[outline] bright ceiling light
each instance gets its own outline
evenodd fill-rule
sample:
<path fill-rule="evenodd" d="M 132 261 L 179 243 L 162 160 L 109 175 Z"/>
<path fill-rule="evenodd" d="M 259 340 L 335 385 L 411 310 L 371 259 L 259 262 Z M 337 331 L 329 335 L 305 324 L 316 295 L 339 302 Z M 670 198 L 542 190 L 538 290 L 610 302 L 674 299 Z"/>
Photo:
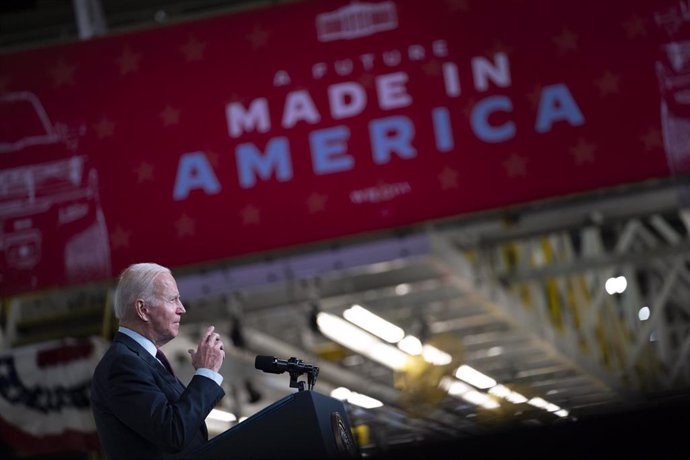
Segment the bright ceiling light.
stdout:
<path fill-rule="evenodd" d="M 619 276 L 617 279 L 618 289 L 618 293 L 622 293 L 626 290 L 627 286 L 627 281 L 625 277 L 623 276 Z"/>
<path fill-rule="evenodd" d="M 344 387 L 339 387 L 331 391 L 330 396 L 334 398 L 342 401 L 347 400 L 351 393 L 352 392 L 348 389 Z"/>
<path fill-rule="evenodd" d="M 618 293 L 618 294 L 622 293 L 626 290 L 627 286 L 627 279 L 623 276 L 616 277 L 612 277 L 608 279 L 605 283 L 605 288 L 608 294 L 611 295 Z"/>
<path fill-rule="evenodd" d="M 383 406 L 382 402 L 378 400 L 362 394 L 350 391 L 348 388 L 343 387 L 339 387 L 331 391 L 331 397 L 344 401 L 347 401 L 352 404 L 369 409 Z"/>
<path fill-rule="evenodd" d="M 358 353 L 395 370 L 402 369 L 407 365 L 408 355 L 402 351 L 392 346 L 380 341 L 379 339 L 337 316 L 322 312 L 317 315 L 317 324 L 321 332 L 330 339 Z"/>
<path fill-rule="evenodd" d="M 480 389 L 487 389 L 495 386 L 497 383 L 494 379 L 466 365 L 461 365 L 456 372 L 456 377 Z"/>
<path fill-rule="evenodd" d="M 511 393 L 511 392 L 512 391 L 503 385 L 499 384 L 489 389 L 489 393 L 494 395 L 498 397 L 505 398 Z"/>
<path fill-rule="evenodd" d="M 546 407 L 545 408 L 546 411 L 551 412 L 555 412 L 561 409 L 560 408 L 560 407 L 552 403 L 548 403 Z"/>
<path fill-rule="evenodd" d="M 378 400 L 365 395 L 360 393 L 352 392 L 348 398 L 348 402 L 355 405 L 368 409 L 376 408 L 383 406 L 382 402 Z"/>
<path fill-rule="evenodd" d="M 495 409 L 501 406 L 498 403 L 485 393 L 480 392 L 476 390 L 471 390 L 466 392 L 461 395 L 461 398 L 469 402 L 483 407 L 489 409 Z"/>
<path fill-rule="evenodd" d="M 638 313 L 638 317 L 641 321 L 645 321 L 649 319 L 650 315 L 650 308 L 647 306 L 645 306 L 640 309 Z"/>
<path fill-rule="evenodd" d="M 564 409 L 557 410 L 559 411 L 554 412 L 554 414 L 559 416 L 560 417 L 567 417 L 569 413 L 568 412 L 568 411 Z"/>
<path fill-rule="evenodd" d="M 400 350 L 392 346 L 382 342 L 379 342 L 370 349 L 366 351 L 365 355 L 374 360 L 379 362 L 392 369 L 399 370 L 406 367 L 409 359 L 408 355 Z"/>
<path fill-rule="evenodd" d="M 521 404 L 526 403 L 528 399 L 524 396 L 521 394 L 514 391 L 511 391 L 510 393 L 505 399 L 514 404 Z"/>
<path fill-rule="evenodd" d="M 403 339 L 405 333 L 401 328 L 385 320 L 359 305 L 354 305 L 343 312 L 343 317 L 352 323 L 391 343 L 396 343 Z"/>
<path fill-rule="evenodd" d="M 617 288 L 616 279 L 614 278 L 609 278 L 605 283 L 605 289 L 608 294 L 611 295 L 615 294 L 617 292 Z"/>
<path fill-rule="evenodd" d="M 408 294 L 410 291 L 410 285 L 406 283 L 401 283 L 403 284 L 398 284 L 395 288 L 395 293 L 400 296 Z"/>
<path fill-rule="evenodd" d="M 452 362 L 452 356 L 449 354 L 431 345 L 425 344 L 422 348 L 422 355 L 425 361 L 435 365 L 439 365 L 439 366 L 448 364 Z"/>
<path fill-rule="evenodd" d="M 422 344 L 420 340 L 415 336 L 407 335 L 397 344 L 398 348 L 407 353 L 414 356 L 420 355 L 422 352 Z"/>
<path fill-rule="evenodd" d="M 438 386 L 447 391 L 449 395 L 457 397 L 476 405 L 479 405 L 488 409 L 495 409 L 501 406 L 497 402 L 488 395 L 477 390 L 463 382 L 447 377 L 443 377 Z"/>
<path fill-rule="evenodd" d="M 535 407 L 542 409 L 546 409 L 549 403 L 543 399 L 539 397 L 535 397 L 530 399 L 527 403 Z"/>
<path fill-rule="evenodd" d="M 440 382 L 439 386 L 453 396 L 460 396 L 465 393 L 474 389 L 472 387 L 460 381 L 447 377 L 443 377 Z"/>
<path fill-rule="evenodd" d="M 499 346 L 495 346 L 493 347 L 492 347 L 487 351 L 486 356 L 489 357 L 497 356 L 503 353 L 503 348 Z"/>
<path fill-rule="evenodd" d="M 503 385 L 499 384 L 489 389 L 489 393 L 494 395 L 505 399 L 510 402 L 514 404 L 521 404 L 527 401 L 527 398 L 520 394 L 511 390 Z"/>
<path fill-rule="evenodd" d="M 346 321 L 336 316 L 322 312 L 317 315 L 317 324 L 322 333 L 333 340 L 353 350 L 361 353 L 375 344 L 378 340 L 373 336 Z"/>

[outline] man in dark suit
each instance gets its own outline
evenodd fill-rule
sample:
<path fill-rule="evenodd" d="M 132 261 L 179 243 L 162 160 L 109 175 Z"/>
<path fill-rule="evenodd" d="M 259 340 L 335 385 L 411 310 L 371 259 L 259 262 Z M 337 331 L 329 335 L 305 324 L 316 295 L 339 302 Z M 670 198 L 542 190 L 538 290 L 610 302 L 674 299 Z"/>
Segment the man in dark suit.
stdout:
<path fill-rule="evenodd" d="M 221 387 L 222 377 L 218 372 L 225 357 L 223 343 L 212 325 L 205 331 L 196 350 L 189 350 L 196 372 L 186 388 L 175 376 L 167 360 L 158 348 L 178 336 L 181 317 L 186 311 L 180 299 L 176 283 L 169 269 L 156 264 L 142 263 L 130 266 L 121 274 L 114 300 L 114 311 L 121 324 L 109 349 L 95 369 L 91 387 L 92 408 L 102 446 L 108 459 L 173 458 L 187 458 L 209 439 L 204 419 L 225 394 Z"/>

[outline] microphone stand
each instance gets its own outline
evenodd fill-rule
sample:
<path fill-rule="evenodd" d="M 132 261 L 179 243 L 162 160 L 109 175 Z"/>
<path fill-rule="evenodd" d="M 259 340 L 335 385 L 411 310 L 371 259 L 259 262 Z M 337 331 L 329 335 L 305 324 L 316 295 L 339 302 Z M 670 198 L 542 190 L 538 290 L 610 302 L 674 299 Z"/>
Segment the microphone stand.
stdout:
<path fill-rule="evenodd" d="M 313 390 L 319 372 L 319 368 L 315 366 L 307 366 L 310 368 L 305 371 L 302 365 L 303 361 L 292 356 L 287 362 L 288 364 L 288 372 L 290 376 L 290 388 L 297 388 L 299 392 L 305 391 L 305 381 L 298 381 L 298 377 L 303 373 L 307 373 L 307 384 L 309 390 Z"/>

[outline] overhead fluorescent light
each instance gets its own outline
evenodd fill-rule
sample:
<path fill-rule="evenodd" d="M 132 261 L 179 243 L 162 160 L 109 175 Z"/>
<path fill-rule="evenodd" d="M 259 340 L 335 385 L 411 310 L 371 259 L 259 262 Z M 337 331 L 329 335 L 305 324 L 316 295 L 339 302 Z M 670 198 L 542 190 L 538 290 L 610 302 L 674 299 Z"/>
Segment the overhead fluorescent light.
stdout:
<path fill-rule="evenodd" d="M 372 398 L 363 394 L 352 392 L 348 399 L 348 402 L 355 405 L 368 409 L 376 408 L 384 406 L 382 402 L 374 398 Z"/>
<path fill-rule="evenodd" d="M 460 381 L 447 377 L 443 377 L 440 382 L 439 386 L 453 396 L 459 396 L 474 389 L 472 387 Z"/>
<path fill-rule="evenodd" d="M 514 404 L 522 404 L 528 401 L 526 397 L 519 393 L 514 391 L 511 391 L 509 395 L 507 395 L 505 399 Z"/>
<path fill-rule="evenodd" d="M 499 384 L 489 389 L 489 393 L 501 398 L 505 399 L 510 402 L 516 404 L 521 404 L 527 401 L 527 398 L 522 395 L 521 394 L 511 390 L 507 387 L 501 384 Z"/>
<path fill-rule="evenodd" d="M 343 312 L 343 317 L 352 323 L 390 343 L 396 343 L 403 339 L 405 334 L 404 330 L 380 317 L 359 305 L 354 305 Z"/>
<path fill-rule="evenodd" d="M 348 388 L 342 387 L 338 387 L 331 391 L 330 396 L 336 399 L 343 401 L 347 400 L 351 392 Z"/>
<path fill-rule="evenodd" d="M 322 333 L 335 341 L 346 346 L 355 351 L 362 352 L 379 341 L 373 336 L 348 322 L 343 320 L 337 316 L 321 312 L 317 316 L 317 324 Z"/>
<path fill-rule="evenodd" d="M 468 402 L 489 409 L 495 409 L 501 406 L 496 401 L 486 394 L 478 391 L 471 386 L 458 380 L 448 377 L 443 377 L 438 386 L 447 391 L 449 395 L 463 399 Z"/>
<path fill-rule="evenodd" d="M 495 386 L 497 383 L 494 379 L 482 373 L 467 365 L 461 365 L 456 372 L 456 377 L 480 389 L 487 389 Z"/>
<path fill-rule="evenodd" d="M 345 400 L 352 404 L 369 409 L 383 406 L 382 402 L 376 399 L 360 393 L 353 392 L 344 387 L 338 387 L 331 392 L 331 397 L 345 401 Z"/>
<path fill-rule="evenodd" d="M 551 412 L 555 412 L 561 409 L 560 408 L 560 407 L 552 403 L 548 403 L 546 407 L 545 408 L 546 411 Z"/>
<path fill-rule="evenodd" d="M 408 355 L 402 351 L 381 341 L 376 337 L 355 326 L 351 323 L 331 314 L 321 312 L 317 316 L 317 325 L 322 333 L 334 341 L 356 352 L 388 367 L 396 370 L 404 368 L 408 361 Z"/>
<path fill-rule="evenodd" d="M 410 335 L 406 335 L 401 341 L 397 343 L 398 348 L 407 353 L 411 355 L 416 356 L 422 354 L 423 347 L 421 341 L 417 337 Z"/>
<path fill-rule="evenodd" d="M 407 366 L 409 360 L 409 356 L 400 350 L 392 346 L 382 342 L 379 342 L 370 349 L 366 350 L 365 355 L 371 359 L 376 361 L 392 369 L 399 370 Z"/>
<path fill-rule="evenodd" d="M 494 395 L 498 397 L 505 398 L 511 393 L 511 390 L 503 385 L 499 384 L 489 389 L 489 393 Z"/>
<path fill-rule="evenodd" d="M 546 409 L 549 403 L 543 399 L 539 397 L 534 397 L 527 401 L 527 403 L 535 407 L 542 409 Z"/>
<path fill-rule="evenodd" d="M 469 391 L 462 394 L 461 397 L 462 398 L 469 402 L 483 407 L 487 409 L 495 409 L 501 406 L 488 395 L 473 389 Z"/>
<path fill-rule="evenodd" d="M 430 363 L 439 366 L 448 364 L 452 362 L 452 356 L 449 354 L 429 344 L 425 344 L 422 348 L 422 355 L 425 360 Z"/>

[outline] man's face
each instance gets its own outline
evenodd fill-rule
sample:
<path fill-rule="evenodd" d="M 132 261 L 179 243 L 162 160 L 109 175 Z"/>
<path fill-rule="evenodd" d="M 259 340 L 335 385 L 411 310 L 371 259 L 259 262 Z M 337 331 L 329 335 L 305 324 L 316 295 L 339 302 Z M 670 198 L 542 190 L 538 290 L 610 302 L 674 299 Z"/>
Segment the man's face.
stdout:
<path fill-rule="evenodd" d="M 153 286 L 154 300 L 149 310 L 151 338 L 158 347 L 168 342 L 177 336 L 179 332 L 181 317 L 186 311 L 181 301 L 175 280 L 171 274 L 165 273 L 161 273 L 154 279 Z"/>

